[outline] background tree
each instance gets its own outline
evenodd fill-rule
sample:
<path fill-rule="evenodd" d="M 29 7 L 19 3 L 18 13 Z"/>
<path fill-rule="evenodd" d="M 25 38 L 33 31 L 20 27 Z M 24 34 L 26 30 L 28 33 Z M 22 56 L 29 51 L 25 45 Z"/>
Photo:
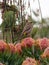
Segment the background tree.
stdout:
<path fill-rule="evenodd" d="M 17 0 L 19 1 L 13 0 L 14 1 L 10 0 L 3 0 L 3 2 L 1 4 L 1 8 L 3 9 L 2 12 L 2 17 L 4 21 L 4 12 L 7 11 L 7 12 L 12 11 L 14 12 L 16 19 L 16 24 L 13 29 L 14 33 L 14 39 L 17 40 L 19 39 L 19 35 L 21 39 L 21 34 L 23 36 L 24 32 L 25 31 L 25 33 L 28 33 L 29 36 L 30 32 L 27 31 L 30 31 L 30 28 L 32 31 L 32 27 L 28 28 L 25 27 L 30 27 L 26 24 L 29 24 L 27 22 L 28 21 L 31 21 L 32 22 L 30 26 L 31 26 L 33 22 L 33 27 L 35 23 L 36 24 L 40 25 L 39 30 L 41 28 L 42 30 L 42 28 L 45 23 L 45 21 L 42 17 L 41 6 L 40 5 L 40 1 L 38 0 L 39 8 L 39 10 L 38 8 L 36 13 L 33 9 L 33 11 L 31 9 L 31 4 L 29 0 L 28 1 L 28 7 L 30 10 L 30 17 L 28 14 L 28 18 L 26 22 L 26 20 L 25 18 L 28 13 L 26 12 L 25 11 L 26 6 L 25 8 L 26 2 L 23 0 Z M 36 15 L 34 16 L 38 18 L 39 14 L 40 14 L 41 14 L 41 23 L 39 23 L 39 22 L 34 20 L 34 18 L 33 20 L 31 16 L 33 12 L 34 15 Z M 3 33 L 3 37 L 4 39 L 4 35 Z M 32 1 L 35 2 L 35 1 L 36 0 Z M 16 6 L 15 4 L 16 2 Z M 10 3 L 10 4 L 9 5 L 9 3 Z M 6 23 L 6 25 L 7 25 L 7 24 Z M 26 29 L 27 30 L 25 30 L 25 29 Z M 33 33 L 34 33 L 34 32 L 33 31 Z M 39 13 L 39 12 L 40 12 L 40 13 Z M 23 37 L 22 37 L 22 38 L 23 38 Z"/>
<path fill-rule="evenodd" d="M 16 21 L 15 15 L 13 11 L 7 11 L 9 12 L 5 11 L 3 17 L 2 27 L 2 31 L 7 32 L 8 30 L 11 31 L 12 39 L 13 43 L 14 42 L 13 33 L 13 29 L 15 25 Z"/>

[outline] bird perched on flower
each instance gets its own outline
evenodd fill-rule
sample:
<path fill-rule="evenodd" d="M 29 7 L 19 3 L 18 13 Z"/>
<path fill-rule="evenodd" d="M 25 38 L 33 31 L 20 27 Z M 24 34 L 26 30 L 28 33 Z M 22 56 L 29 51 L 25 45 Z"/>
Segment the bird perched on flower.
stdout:
<path fill-rule="evenodd" d="M 21 36 L 27 35 L 26 36 L 26 37 L 30 37 L 30 33 L 32 29 L 33 25 L 33 23 L 29 21 L 27 21 L 25 26 L 24 27 L 23 32 L 22 30 Z"/>

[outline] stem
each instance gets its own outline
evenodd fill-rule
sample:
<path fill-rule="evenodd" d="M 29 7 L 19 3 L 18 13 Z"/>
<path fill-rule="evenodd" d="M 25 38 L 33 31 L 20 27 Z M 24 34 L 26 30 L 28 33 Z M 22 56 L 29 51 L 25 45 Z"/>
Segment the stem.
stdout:
<path fill-rule="evenodd" d="M 11 30 L 12 42 L 14 43 L 13 31 Z"/>
<path fill-rule="evenodd" d="M 40 1 L 38 0 L 39 6 L 41 17 L 41 22 L 40 26 L 42 29 L 43 26 L 42 21 L 43 23 L 42 17 L 42 13 L 40 3 Z"/>
<path fill-rule="evenodd" d="M 3 0 L 3 1 L 5 5 L 5 11 L 6 9 L 6 0 Z"/>
<path fill-rule="evenodd" d="M 41 22 L 42 20 L 42 13 L 40 3 L 40 1 L 38 0 L 39 7 L 41 15 Z"/>
<path fill-rule="evenodd" d="M 4 39 L 4 30 L 3 32 L 3 41 Z"/>
<path fill-rule="evenodd" d="M 8 36 L 7 35 L 8 31 L 6 31 L 6 43 L 8 43 L 8 38 L 7 40 Z"/>

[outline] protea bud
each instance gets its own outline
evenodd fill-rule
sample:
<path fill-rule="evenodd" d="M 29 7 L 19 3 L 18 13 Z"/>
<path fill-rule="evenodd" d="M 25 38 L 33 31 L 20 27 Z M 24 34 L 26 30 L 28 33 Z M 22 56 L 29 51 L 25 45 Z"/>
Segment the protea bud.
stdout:
<path fill-rule="evenodd" d="M 13 43 L 9 43 L 8 46 L 9 44 L 10 51 L 11 53 L 15 53 L 15 47 Z"/>
<path fill-rule="evenodd" d="M 2 40 L 0 40 L 0 51 L 4 52 L 7 48 L 7 44 Z"/>
<path fill-rule="evenodd" d="M 47 47 L 44 52 L 41 56 L 43 58 L 49 57 L 49 47 Z"/>
<path fill-rule="evenodd" d="M 15 52 L 21 53 L 22 52 L 21 43 L 17 43 L 15 46 Z"/>
<path fill-rule="evenodd" d="M 22 65 L 37 65 L 37 64 L 36 60 L 28 57 L 29 58 L 25 58 L 27 59 L 23 61 Z"/>
<path fill-rule="evenodd" d="M 1 63 L 0 63 L 0 65 L 5 65 Z"/>

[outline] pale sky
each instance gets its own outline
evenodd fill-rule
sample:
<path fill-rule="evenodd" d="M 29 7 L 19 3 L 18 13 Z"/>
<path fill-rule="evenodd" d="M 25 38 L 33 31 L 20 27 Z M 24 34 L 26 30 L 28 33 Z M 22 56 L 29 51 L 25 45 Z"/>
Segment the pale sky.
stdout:
<path fill-rule="evenodd" d="M 43 17 L 49 17 L 49 0 L 40 0 L 42 13 Z"/>
<path fill-rule="evenodd" d="M 48 17 L 49 19 L 49 0 L 39 0 L 40 2 L 40 4 L 42 15 L 43 18 L 47 18 Z M 39 9 L 39 7 L 38 0 L 34 0 L 34 3 L 33 0 L 29 0 L 31 1 L 31 9 L 35 11 L 38 9 Z M 35 17 L 32 12 L 32 17 L 37 20 L 40 20 L 41 19 L 41 15 L 38 16 L 40 17 Z M 30 9 L 27 10 L 30 14 L 29 10 Z"/>
<path fill-rule="evenodd" d="M 40 2 L 41 10 L 43 19 L 44 18 L 49 18 L 49 0 L 39 0 Z M 31 4 L 31 10 L 37 11 L 35 10 L 39 9 L 39 7 L 38 0 L 29 0 L 30 2 Z M 32 17 L 33 18 L 37 20 L 40 20 L 41 18 L 40 14 L 39 17 L 35 17 L 33 13 L 31 13 Z M 27 6 L 26 9 L 27 12 L 30 16 L 30 10 L 27 5 L 25 6 Z M 2 21 L 1 16 L 1 12 L 0 14 L 0 25 Z M 26 1 L 27 4 L 27 2 L 28 0 L 24 0 Z M 3 0 L 0 0 L 1 1 Z M 33 3 L 33 1 L 34 1 L 34 2 Z"/>

